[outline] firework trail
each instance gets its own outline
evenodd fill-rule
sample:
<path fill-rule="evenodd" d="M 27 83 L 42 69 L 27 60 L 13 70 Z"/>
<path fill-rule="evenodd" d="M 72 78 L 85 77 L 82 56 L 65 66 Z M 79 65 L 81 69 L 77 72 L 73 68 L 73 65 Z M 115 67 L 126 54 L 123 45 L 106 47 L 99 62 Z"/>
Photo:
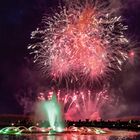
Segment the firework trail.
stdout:
<path fill-rule="evenodd" d="M 69 78 L 73 79 L 70 81 L 85 81 L 84 82 L 102 79 L 110 79 L 111 77 L 110 75 L 118 70 L 121 71 L 122 64 L 127 60 L 129 47 L 128 45 L 129 41 L 124 34 L 124 32 L 128 28 L 122 24 L 121 16 L 117 17 L 113 15 L 113 13 L 105 8 L 103 8 L 97 4 L 91 2 L 87 2 L 80 4 L 80 1 L 78 1 L 74 4 L 70 4 L 70 6 L 63 6 L 59 8 L 59 12 L 55 13 L 53 17 L 44 16 L 42 22 L 44 27 L 38 28 L 32 32 L 31 37 L 35 42 L 27 48 L 31 50 L 31 54 L 34 54 L 34 62 L 38 62 L 43 71 L 46 75 L 52 77 L 52 79 L 59 79 L 60 82 L 62 78 L 70 79 Z"/>
<path fill-rule="evenodd" d="M 58 102 L 63 105 L 63 110 L 66 120 L 77 120 L 81 119 L 83 120 L 87 119 L 96 120 L 100 120 L 101 118 L 101 109 L 105 104 L 109 104 L 111 101 L 111 97 L 110 99 L 107 90 L 104 89 L 103 91 L 99 92 L 92 92 L 89 90 L 74 91 L 70 91 L 67 93 L 66 94 L 66 90 L 58 90 L 56 93 Z M 54 93 L 53 91 L 48 91 L 44 93 L 39 93 L 38 98 L 39 102 L 42 101 L 50 100 L 52 97 Z"/>

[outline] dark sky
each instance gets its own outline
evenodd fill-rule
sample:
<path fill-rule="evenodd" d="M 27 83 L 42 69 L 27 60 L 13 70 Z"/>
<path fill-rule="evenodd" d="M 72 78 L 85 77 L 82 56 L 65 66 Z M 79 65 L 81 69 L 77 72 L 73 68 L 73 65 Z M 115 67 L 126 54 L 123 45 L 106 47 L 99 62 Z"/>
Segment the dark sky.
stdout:
<path fill-rule="evenodd" d="M 5 113 L 18 113 L 22 112 L 20 107 L 15 98 L 16 91 L 23 87 L 19 87 L 23 85 L 25 85 L 24 81 L 28 81 L 26 74 L 23 74 L 24 72 L 26 73 L 26 68 L 28 73 L 27 63 L 28 55 L 27 45 L 30 43 L 30 35 L 31 31 L 35 30 L 38 25 L 41 21 L 41 18 L 45 10 L 49 10 L 47 9 L 56 5 L 57 5 L 57 1 L 53 0 L 45 0 L 47 1 L 41 0 L 8 0 L 4 0 L 0 5 L 0 18 L 1 16 L 0 25 L 0 35 L 1 33 L 0 39 L 1 43 L 0 48 L 0 96 L 1 94 L 0 103 L 0 114 Z"/>
<path fill-rule="evenodd" d="M 29 92 L 29 96 L 34 96 L 35 93 L 29 89 L 35 89 L 39 86 L 45 85 L 43 81 L 40 80 L 39 75 L 36 69 L 32 66 L 28 50 L 27 51 L 27 46 L 30 42 L 30 34 L 39 24 L 44 11 L 49 11 L 49 8 L 55 8 L 58 4 L 58 0 L 2 0 L 4 1 L 0 6 L 0 66 L 0 114 L 17 113 L 23 113 L 23 110 L 16 98 L 16 95 L 23 94 L 23 90 Z M 135 63 L 132 67 L 128 66 L 125 67 L 122 74 L 118 76 L 116 82 L 114 82 L 115 88 L 121 87 L 123 89 L 122 98 L 124 98 L 126 106 L 131 110 L 127 110 L 128 115 L 140 115 L 140 65 L 139 60 L 140 62 L 140 56 L 137 56 Z M 128 35 L 133 40 L 137 40 L 134 42 L 139 42 L 140 38 L 140 0 L 125 0 L 125 7 L 123 11 L 124 18 L 129 26 Z M 139 47 L 139 45 L 136 46 Z"/>

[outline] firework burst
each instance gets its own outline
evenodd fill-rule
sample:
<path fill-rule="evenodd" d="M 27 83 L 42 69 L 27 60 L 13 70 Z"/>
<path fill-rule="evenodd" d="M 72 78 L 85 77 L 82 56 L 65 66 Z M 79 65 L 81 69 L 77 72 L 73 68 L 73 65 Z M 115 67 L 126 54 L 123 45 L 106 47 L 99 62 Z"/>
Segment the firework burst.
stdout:
<path fill-rule="evenodd" d="M 117 17 L 113 15 L 111 11 L 105 9 L 100 7 L 94 3 L 95 4 L 88 3 L 87 1 L 83 4 L 78 3 L 67 6 L 61 7 L 59 12 L 55 13 L 53 17 L 43 16 L 43 28 L 37 28 L 31 35 L 31 39 L 37 40 L 35 44 L 29 45 L 28 49 L 31 49 L 31 54 L 34 54 L 34 62 L 38 62 L 43 71 L 47 76 L 51 76 L 55 80 L 59 79 L 61 81 L 62 78 L 71 78 L 71 81 L 83 81 L 83 83 L 90 81 L 102 79 L 110 79 L 111 73 L 115 73 L 118 69 L 120 72 L 123 62 L 127 60 L 128 56 L 128 39 L 124 36 L 124 31 L 127 30 L 127 26 L 124 26 L 122 23 L 121 17 Z"/>

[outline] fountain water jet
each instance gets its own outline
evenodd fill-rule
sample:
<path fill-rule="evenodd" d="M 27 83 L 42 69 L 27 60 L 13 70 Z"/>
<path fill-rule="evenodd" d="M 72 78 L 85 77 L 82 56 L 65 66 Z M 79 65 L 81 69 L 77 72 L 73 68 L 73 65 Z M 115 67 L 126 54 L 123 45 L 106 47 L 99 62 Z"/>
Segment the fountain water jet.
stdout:
<path fill-rule="evenodd" d="M 49 124 L 51 128 L 50 133 L 59 132 L 63 132 L 64 127 L 64 123 L 62 118 L 61 107 L 57 100 L 57 98 L 55 94 L 53 92 L 53 95 L 51 99 L 47 101 L 44 101 L 46 100 L 40 102 L 38 107 L 39 107 L 38 109 L 42 111 L 43 114 L 49 123 Z"/>

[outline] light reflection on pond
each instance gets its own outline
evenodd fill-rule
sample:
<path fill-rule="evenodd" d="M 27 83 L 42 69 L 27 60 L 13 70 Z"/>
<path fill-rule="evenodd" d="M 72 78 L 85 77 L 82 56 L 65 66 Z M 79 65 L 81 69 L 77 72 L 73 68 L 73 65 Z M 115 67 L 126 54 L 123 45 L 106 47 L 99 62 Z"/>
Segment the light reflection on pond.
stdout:
<path fill-rule="evenodd" d="M 52 135 L 40 134 L 24 135 L 18 136 L 2 135 L 0 136 L 0 140 L 140 140 L 140 133 L 136 132 L 119 131 L 113 131 L 112 134 L 106 135 L 108 134 L 100 135 L 79 135 L 75 133 L 67 134 L 60 134 Z"/>

